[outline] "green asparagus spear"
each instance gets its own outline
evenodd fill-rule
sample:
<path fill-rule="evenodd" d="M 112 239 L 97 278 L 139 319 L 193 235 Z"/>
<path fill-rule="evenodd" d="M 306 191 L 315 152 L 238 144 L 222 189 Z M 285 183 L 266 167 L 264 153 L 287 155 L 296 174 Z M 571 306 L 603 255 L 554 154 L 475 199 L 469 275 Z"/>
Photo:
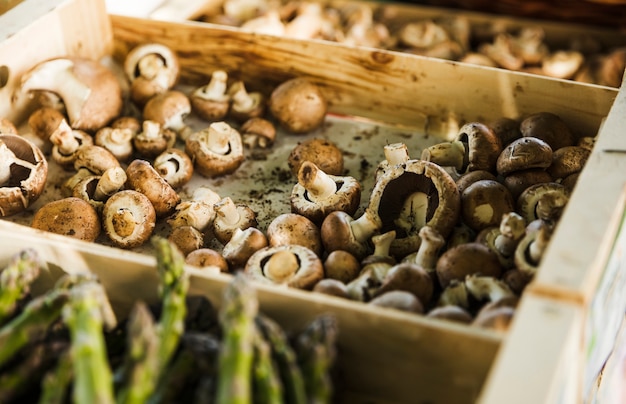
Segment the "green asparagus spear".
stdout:
<path fill-rule="evenodd" d="M 44 377 L 42 381 L 42 392 L 39 400 L 39 404 L 62 404 L 66 402 L 66 397 L 69 390 L 69 387 L 73 379 L 72 364 L 72 360 L 69 351 L 60 353 L 56 367 L 50 370 Z"/>
<path fill-rule="evenodd" d="M 31 249 L 25 249 L 13 257 L 8 265 L 0 274 L 0 324 L 3 324 L 14 312 L 18 301 L 26 295 L 30 289 L 30 284 L 38 277 L 42 265 L 36 252 Z"/>
<path fill-rule="evenodd" d="M 60 318 L 62 309 L 69 300 L 69 291 L 62 289 L 52 289 L 51 291 L 30 301 L 21 313 L 0 329 L 0 368 L 24 347 L 30 342 L 40 339 L 46 332 L 54 321 Z"/>
<path fill-rule="evenodd" d="M 162 302 L 162 311 L 157 328 L 159 339 L 158 357 L 159 359 L 157 375 L 161 375 L 168 364 L 178 345 L 184 330 L 184 323 L 186 315 L 186 297 L 189 285 L 189 278 L 184 269 L 184 258 L 180 251 L 170 242 L 166 239 L 161 237 L 153 237 L 152 242 L 156 250 L 157 268 L 160 278 L 160 291 Z"/>
<path fill-rule="evenodd" d="M 272 359 L 271 348 L 260 332 L 256 332 L 254 339 L 253 385 L 253 391 L 254 403 L 263 404 L 271 404 L 283 402 L 283 388 L 276 365 Z"/>
<path fill-rule="evenodd" d="M 144 302 L 137 302 L 130 315 L 128 325 L 126 358 L 124 363 L 126 378 L 126 384 L 121 388 L 116 401 L 120 404 L 145 403 L 155 389 L 158 358 L 158 346 L 159 342 L 154 322 L 151 314 Z"/>
<path fill-rule="evenodd" d="M 329 315 L 318 316 L 296 339 L 295 348 L 298 356 L 301 369 L 304 376 L 306 390 L 309 403 L 328 403 L 332 402 L 333 387 L 330 373 L 335 361 L 336 353 L 336 348 L 337 326 L 335 318 Z"/>
<path fill-rule="evenodd" d="M 69 329 L 71 342 L 71 353 L 73 360 L 74 383 L 73 388 L 73 400 L 78 403 L 103 404 L 113 403 L 113 388 L 111 371 L 107 359 L 107 355 L 103 332 L 103 318 L 102 307 L 107 298 L 102 286 L 96 282 L 87 282 L 71 287 L 70 301 L 63 309 L 63 318 Z"/>
<path fill-rule="evenodd" d="M 234 278 L 226 287 L 222 304 L 219 313 L 219 317 L 222 328 L 223 339 L 219 357 L 219 369 L 216 399 L 217 404 L 246 404 L 252 401 L 251 389 L 251 378 L 253 358 L 253 342 L 256 332 L 254 319 L 258 311 L 258 302 L 255 291 L 243 274 L 239 273 Z"/>
<path fill-rule="evenodd" d="M 257 315 L 257 324 L 262 333 L 271 346 L 273 359 L 277 365 L 284 391 L 284 401 L 288 404 L 306 404 L 306 393 L 302 373 L 297 362 L 297 358 L 282 328 L 273 320 L 261 314 Z"/>

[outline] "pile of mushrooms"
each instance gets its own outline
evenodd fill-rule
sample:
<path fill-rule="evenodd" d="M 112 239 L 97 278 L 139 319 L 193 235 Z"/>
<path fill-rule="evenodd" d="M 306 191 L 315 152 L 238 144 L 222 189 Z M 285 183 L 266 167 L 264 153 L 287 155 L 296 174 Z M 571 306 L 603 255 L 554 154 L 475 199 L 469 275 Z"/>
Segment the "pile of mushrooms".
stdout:
<path fill-rule="evenodd" d="M 236 26 L 245 31 L 304 39 L 320 39 L 343 43 L 348 45 L 374 47 L 451 60 L 543 75 L 547 76 L 615 87 L 620 86 L 626 61 L 626 48 L 620 47 L 606 49 L 596 40 L 590 37 L 574 37 L 568 46 L 551 49 L 546 40 L 543 28 L 538 25 L 529 25 L 519 29 L 512 29 L 501 24 L 481 24 L 473 27 L 467 17 L 459 14 L 436 18 L 420 18 L 410 21 L 394 6 L 363 4 L 356 2 L 322 5 L 313 1 L 224 0 L 220 12 L 202 16 L 200 20 L 225 25 Z"/>
<path fill-rule="evenodd" d="M 593 138 L 577 138 L 558 116 L 544 111 L 518 120 L 504 118 L 490 123 L 472 122 L 463 125 L 455 139 L 422 150 L 420 158 L 412 157 L 410 144 L 390 144 L 384 147 L 385 160 L 378 163 L 375 184 L 370 195 L 361 195 L 361 184 L 343 170 L 343 151 L 328 139 L 310 138 L 297 144 L 286 163 L 293 176 L 293 189 L 287 196 L 291 209 L 272 219 L 266 229 L 260 228 L 254 209 L 204 185 L 182 195 L 181 191 L 194 175 L 210 178 L 232 175 L 241 165 L 249 149 L 273 147 L 277 125 L 293 136 L 313 131 L 323 124 L 328 106 L 322 88 L 306 78 L 293 78 L 278 85 L 269 96 L 247 90 L 243 82 L 229 79 L 226 71 L 216 70 L 204 85 L 185 93 L 174 88 L 179 72 L 175 54 L 158 44 L 142 44 L 127 55 L 122 83 L 104 66 L 80 59 L 57 59 L 39 64 L 23 76 L 21 91 L 32 96 L 36 106 L 27 124 L 45 147 L 47 155 L 9 124 L 0 136 L 0 191 L 3 217 L 16 214 L 28 208 L 45 189 L 47 165 L 56 165 L 68 175 L 62 186 L 64 198 L 43 204 L 33 216 L 33 228 L 132 250 L 145 244 L 157 229 L 165 229 L 192 266 L 220 272 L 244 271 L 259 282 L 307 290 L 449 320 L 506 329 L 522 290 L 532 279 L 593 145 Z M 108 99 L 112 107 L 95 115 L 90 99 Z M 198 130 L 191 129 L 185 121 L 193 113 L 206 125 Z M 140 114 L 125 114 L 124 102 L 131 103 Z"/>

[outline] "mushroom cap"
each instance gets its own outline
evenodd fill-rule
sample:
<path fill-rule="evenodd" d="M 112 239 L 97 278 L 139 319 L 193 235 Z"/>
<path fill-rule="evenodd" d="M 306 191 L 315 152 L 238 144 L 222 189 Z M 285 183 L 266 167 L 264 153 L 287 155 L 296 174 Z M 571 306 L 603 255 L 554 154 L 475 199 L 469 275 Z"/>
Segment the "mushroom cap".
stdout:
<path fill-rule="evenodd" d="M 212 223 L 212 231 L 218 241 L 223 244 L 228 243 L 237 229 L 245 230 L 250 227 L 255 227 L 258 225 L 255 212 L 248 206 L 244 204 L 233 204 L 236 210 L 237 220 L 233 223 L 228 223 L 232 218 L 226 218 L 220 209 L 229 199 L 231 204 L 233 200 L 228 197 L 226 197 L 214 205 L 216 215 Z"/>
<path fill-rule="evenodd" d="M 552 156 L 552 163 L 547 169 L 547 171 L 554 180 L 561 180 L 568 176 L 579 172 L 583 169 L 585 164 L 591 153 L 589 149 L 579 146 L 565 146 L 555 151 Z"/>
<path fill-rule="evenodd" d="M 575 142 L 574 136 L 567 124 L 557 115 L 549 112 L 540 112 L 529 116 L 522 121 L 520 125 L 520 129 L 524 137 L 533 137 L 538 138 L 546 142 L 554 151 L 566 146 L 572 146 Z"/>
<path fill-rule="evenodd" d="M 163 217 L 172 213 L 181 199 L 179 195 L 165 180 L 147 160 L 135 159 L 128 166 L 126 170 L 127 178 L 127 188 L 137 191 L 145 195 L 154 207 L 157 217 Z"/>
<path fill-rule="evenodd" d="M 487 179 L 496 181 L 497 177 L 489 171 L 483 170 L 478 170 L 474 171 L 471 171 L 464 174 L 456 180 L 456 183 L 460 194 L 462 194 L 467 187 L 477 181 Z"/>
<path fill-rule="evenodd" d="M 433 296 L 434 290 L 434 284 L 432 278 L 425 269 L 418 265 L 411 263 L 401 263 L 395 265 L 389 269 L 381 285 L 374 295 L 377 296 L 393 290 L 403 290 L 414 294 L 420 301 L 424 307 L 428 306 Z"/>
<path fill-rule="evenodd" d="M 335 279 L 344 283 L 348 283 L 357 277 L 361 269 L 361 265 L 355 256 L 346 251 L 340 250 L 336 250 L 330 252 L 326 257 L 324 264 L 325 276 L 326 278 Z"/>
<path fill-rule="evenodd" d="M 91 144 L 80 146 L 76 152 L 74 158 L 74 169 L 77 171 L 84 168 L 97 175 L 102 175 L 107 169 L 120 167 L 120 163 L 114 155 L 110 151 L 103 147 Z"/>
<path fill-rule="evenodd" d="M 515 210 L 515 203 L 509 190 L 499 182 L 491 180 L 481 180 L 472 184 L 466 188 L 461 196 L 461 215 L 463 222 L 476 232 L 491 226 L 498 226 L 504 214 Z"/>
<path fill-rule="evenodd" d="M 480 170 L 495 172 L 496 162 L 502 150 L 501 140 L 490 127 L 482 123 L 477 122 L 474 122 L 463 125 L 460 129 L 455 139 L 465 144 L 468 155 L 468 164 L 464 172 Z"/>
<path fill-rule="evenodd" d="M 343 174 L 344 167 L 343 152 L 335 143 L 329 140 L 320 138 L 313 138 L 298 143 L 292 150 L 288 158 L 288 165 L 294 177 L 297 177 L 298 173 L 303 162 L 308 161 L 312 162 L 327 174 L 339 176 Z"/>
<path fill-rule="evenodd" d="M 502 271 L 502 267 L 496 254 L 488 247 L 482 243 L 474 242 L 461 244 L 449 249 L 442 254 L 437 263 L 436 268 L 436 273 L 441 287 L 445 289 L 454 280 L 463 281 L 467 275 L 478 274 L 488 276 L 499 277 Z"/>
<path fill-rule="evenodd" d="M 244 230 L 237 228 L 228 242 L 223 246 L 222 255 L 232 269 L 235 270 L 244 268 L 246 263 L 252 254 L 259 250 L 268 246 L 268 239 L 262 231 L 254 227 L 249 227 Z"/>
<path fill-rule="evenodd" d="M 369 301 L 368 304 L 379 307 L 395 309 L 408 312 L 420 314 L 424 313 L 424 307 L 418 298 L 412 293 L 401 290 L 393 290 L 378 296 Z"/>
<path fill-rule="evenodd" d="M 324 121 L 328 106 L 326 98 L 318 86 L 311 81 L 305 78 L 295 78 L 286 81 L 277 86 L 272 93 L 268 101 L 268 105 L 271 113 L 284 128 L 288 131 L 295 134 L 307 133 L 319 127 Z"/>
<path fill-rule="evenodd" d="M 229 267 L 227 262 L 223 256 L 217 251 L 209 248 L 200 248 L 189 253 L 185 258 L 185 263 L 197 268 L 216 267 L 220 272 L 229 273 Z"/>
<path fill-rule="evenodd" d="M 350 297 L 347 287 L 344 283 L 336 279 L 328 278 L 324 278 L 317 283 L 312 290 L 315 292 L 333 296 L 338 297 L 345 298 L 349 299 Z"/>
<path fill-rule="evenodd" d="M 191 106 L 189 98 L 183 92 L 175 90 L 168 90 L 151 97 L 146 103 L 143 109 L 143 119 L 158 122 L 162 127 L 176 131 L 180 130 L 179 126 L 184 118 L 191 113 Z"/>
<path fill-rule="evenodd" d="M 137 191 L 131 190 L 122 190 L 110 196 L 103 207 L 102 216 L 102 225 L 107 235 L 114 245 L 118 247 L 128 249 L 140 246 L 149 240 L 156 225 L 156 214 L 153 206 L 149 199 L 143 194 Z"/>
<path fill-rule="evenodd" d="M 171 186 L 176 189 L 184 185 L 190 181 L 193 175 L 193 163 L 190 157 L 184 151 L 177 148 L 168 148 L 155 158 L 153 165 L 156 170 L 165 180 Z"/>
<path fill-rule="evenodd" d="M 276 136 L 276 129 L 273 123 L 270 121 L 261 117 L 252 117 L 244 122 L 240 128 L 240 132 L 243 138 L 244 145 L 251 148 L 255 147 L 266 148 L 270 146 L 274 143 Z M 249 139 L 255 139 L 252 141 Z"/>
<path fill-rule="evenodd" d="M 471 323 L 473 319 L 470 313 L 462 307 L 454 305 L 446 305 L 442 306 L 436 307 L 429 311 L 426 316 L 430 318 L 433 318 L 457 322 L 467 324 Z"/>
<path fill-rule="evenodd" d="M 549 173 L 543 169 L 529 169 L 514 172 L 504 177 L 502 182 L 509 190 L 514 200 L 517 200 L 520 194 L 527 188 L 533 185 L 553 181 L 553 179 Z"/>
<path fill-rule="evenodd" d="M 504 148 L 513 141 L 520 138 L 522 135 L 520 128 L 520 124 L 517 120 L 510 118 L 505 117 L 501 117 L 489 123 L 488 126 L 492 129 L 496 136 L 500 139 L 501 145 Z"/>
<path fill-rule="evenodd" d="M 33 228 L 82 240 L 92 242 L 96 240 L 100 234 L 101 230 L 101 224 L 99 215 L 90 203 L 80 198 L 74 197 L 69 197 L 46 203 L 38 209 L 33 217 L 31 225 Z"/>
<path fill-rule="evenodd" d="M 329 253 L 338 250 L 342 250 L 346 251 L 354 256 L 358 259 L 362 259 L 367 255 L 369 248 L 367 244 L 359 242 L 354 235 L 350 224 L 354 219 L 348 213 L 341 211 L 334 211 L 327 215 L 320 228 L 320 233 L 325 251 Z"/>
<path fill-rule="evenodd" d="M 185 140 L 185 152 L 192 158 L 197 172 L 205 177 L 212 178 L 233 173 L 243 162 L 245 158 L 243 151 L 243 145 L 241 136 L 238 131 L 231 127 L 226 122 L 217 122 L 212 124 L 207 128 L 193 133 Z M 220 151 L 211 147 L 214 141 L 217 136 L 223 136 L 227 145 L 224 151 Z"/>
<path fill-rule="evenodd" d="M 513 172 L 537 168 L 545 169 L 552 164 L 553 151 L 549 144 L 538 138 L 527 136 L 518 139 L 510 143 L 502 152 L 498 157 L 497 162 L 497 171 L 499 175 L 505 176 Z"/>
<path fill-rule="evenodd" d="M 184 256 L 186 256 L 195 250 L 202 248 L 204 244 L 204 234 L 192 226 L 178 226 L 174 227 L 168 237 L 168 240 L 178 247 Z"/>
<path fill-rule="evenodd" d="M 46 185 L 48 174 L 48 164 L 46 159 L 41 150 L 33 143 L 22 136 L 9 134 L 0 135 L 0 144 L 4 143 L 8 149 L 12 151 L 15 156 L 27 164 L 11 164 L 11 175 L 7 184 L 0 184 L 0 217 L 6 217 L 21 212 L 27 208 L 40 197 Z M 1 161 L 0 164 L 7 164 L 7 161 Z"/>
<path fill-rule="evenodd" d="M 210 99 L 197 95 L 201 88 L 192 93 L 189 98 L 191 107 L 195 114 L 199 116 L 202 119 L 209 121 L 218 121 L 224 119 L 227 115 L 230 108 L 230 101 L 228 97 L 224 95 L 224 99 Z"/>
<path fill-rule="evenodd" d="M 31 113 L 28 119 L 28 124 L 33 134 L 45 141 L 48 141 L 50 136 L 59 126 L 62 120 L 66 119 L 63 113 L 56 109 L 51 107 L 41 107 L 36 109 L 33 113 Z"/>
<path fill-rule="evenodd" d="M 310 220 L 305 216 L 295 213 L 285 213 L 279 215 L 270 222 L 267 228 L 267 235 L 269 246 L 292 245 L 299 245 L 304 246 L 315 252 L 318 256 L 322 256 L 323 248 L 320 229 Z"/>
<path fill-rule="evenodd" d="M 162 93 L 172 88 L 178 81 L 180 72 L 180 68 L 178 58 L 171 48 L 161 44 L 155 43 L 144 43 L 133 48 L 127 55 L 124 61 L 124 71 L 131 84 L 131 99 L 141 105 L 145 104 L 154 95 Z M 160 58 L 164 65 L 164 69 L 154 77 L 145 77 L 141 76 L 139 66 L 140 60 L 149 55 L 156 55 Z"/>
<path fill-rule="evenodd" d="M 421 240 L 418 232 L 422 226 L 427 225 L 431 227 L 445 238 L 450 234 L 459 217 L 461 206 L 459 191 L 453 178 L 440 166 L 434 163 L 422 160 L 409 160 L 407 163 L 391 167 L 382 174 L 372 190 L 368 209 L 377 214 L 382 224 L 381 234 L 391 230 L 396 230 L 397 237 L 391 244 L 390 254 L 397 257 L 403 257 L 418 250 Z M 419 204 L 426 201 L 426 206 L 414 206 L 412 200 L 416 195 L 421 196 Z M 410 216 L 403 213 L 410 202 Z M 401 221 L 407 224 L 398 225 Z M 415 208 L 419 212 L 411 212 Z"/>
<path fill-rule="evenodd" d="M 552 221 L 557 220 L 560 216 L 568 201 L 570 196 L 570 190 L 563 185 L 555 182 L 549 182 L 532 185 L 521 193 L 517 200 L 517 210 L 527 223 L 530 223 L 537 219 Z M 540 203 L 545 204 L 543 208 L 538 207 Z M 546 207 L 548 211 L 544 211 Z"/>
<path fill-rule="evenodd" d="M 306 247 L 298 245 L 282 245 L 272 247 L 268 246 L 257 251 L 249 258 L 244 269 L 245 273 L 250 275 L 252 279 L 270 284 L 276 284 L 265 275 L 265 266 L 271 256 L 274 254 L 285 251 L 295 254 L 297 258 L 298 266 L 297 270 L 290 276 L 283 280 L 281 284 L 291 287 L 301 289 L 311 289 L 323 278 L 324 274 L 322 262 L 318 256 L 313 251 Z"/>
<path fill-rule="evenodd" d="M 56 58 L 39 63 L 21 77 L 21 87 L 23 91 L 48 90 L 60 96 L 65 106 L 71 127 L 75 129 L 93 132 L 105 126 L 120 114 L 123 106 L 123 99 L 121 86 L 115 74 L 108 68 L 94 60 L 82 58 Z M 68 85 L 70 77 L 76 85 Z"/>

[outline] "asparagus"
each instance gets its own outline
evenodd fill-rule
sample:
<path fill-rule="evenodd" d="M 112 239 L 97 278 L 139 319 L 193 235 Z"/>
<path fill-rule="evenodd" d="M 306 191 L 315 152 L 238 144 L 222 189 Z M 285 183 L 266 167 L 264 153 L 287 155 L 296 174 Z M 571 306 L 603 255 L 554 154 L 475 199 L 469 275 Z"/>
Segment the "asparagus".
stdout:
<path fill-rule="evenodd" d="M 284 401 L 288 404 L 306 404 L 306 395 L 302 373 L 298 365 L 296 355 L 288 341 L 287 337 L 281 327 L 271 319 L 260 314 L 257 317 L 257 325 L 270 344 L 272 349 L 272 355 L 277 365 L 284 391 Z"/>
<path fill-rule="evenodd" d="M 160 291 L 162 303 L 162 313 L 157 328 L 159 338 L 157 375 L 161 375 L 172 357 L 178 345 L 184 330 L 184 323 L 186 315 L 186 298 L 189 285 L 188 276 L 184 269 L 184 258 L 181 252 L 170 242 L 164 238 L 154 236 L 152 242 L 156 250 L 157 268 L 160 278 Z"/>
<path fill-rule="evenodd" d="M 222 348 L 219 355 L 219 371 L 216 398 L 216 402 L 220 404 L 230 403 L 235 404 L 250 403 L 252 399 L 251 390 L 251 375 L 254 352 L 253 351 L 253 343 L 256 331 L 254 319 L 258 311 L 258 303 L 255 292 L 243 274 L 238 273 L 227 286 L 219 313 L 219 318 L 222 328 Z"/>
<path fill-rule="evenodd" d="M 144 403 L 154 391 L 156 383 L 156 374 L 158 359 L 158 347 L 159 343 L 154 321 L 146 305 L 137 301 L 129 317 L 127 337 L 127 349 L 124 365 L 124 371 L 126 378 L 126 385 L 121 388 L 116 398 L 117 403 Z"/>
<path fill-rule="evenodd" d="M 310 403 L 328 403 L 332 401 L 333 387 L 330 372 L 334 363 L 336 352 L 335 344 L 337 333 L 337 327 L 335 318 L 329 315 L 318 316 L 296 339 L 295 347 L 304 377 L 307 396 Z"/>
<path fill-rule="evenodd" d="M 283 387 L 275 364 L 272 358 L 270 345 L 263 337 L 260 332 L 256 332 L 253 342 L 254 350 L 253 375 L 253 395 L 255 403 L 266 404 L 278 403 L 283 401 Z"/>
<path fill-rule="evenodd" d="M 51 291 L 30 301 L 21 313 L 0 329 L 0 368 L 24 347 L 29 343 L 40 339 L 46 332 L 52 323 L 58 319 L 64 306 L 69 300 L 69 291 L 64 289 L 52 289 Z"/>
<path fill-rule="evenodd" d="M 70 352 L 66 351 L 61 353 L 60 353 L 56 367 L 47 372 L 42 381 L 42 392 L 39 400 L 39 404 L 61 404 L 65 403 L 68 389 L 73 379 L 72 365 L 73 366 Z"/>
<path fill-rule="evenodd" d="M 74 379 L 73 390 L 73 402 L 96 404 L 113 403 L 113 387 L 111 371 L 107 359 L 107 355 L 103 332 L 104 313 L 102 312 L 103 304 L 107 299 L 102 286 L 96 282 L 85 282 L 71 288 L 70 302 L 63 309 L 63 318 L 70 332 Z"/>
<path fill-rule="evenodd" d="M 36 279 L 40 272 L 41 266 L 37 253 L 31 249 L 26 249 L 13 256 L 8 265 L 0 274 L 0 324 L 5 323 L 8 318 L 14 314 L 17 303 L 22 298 L 29 292 L 31 283 Z"/>

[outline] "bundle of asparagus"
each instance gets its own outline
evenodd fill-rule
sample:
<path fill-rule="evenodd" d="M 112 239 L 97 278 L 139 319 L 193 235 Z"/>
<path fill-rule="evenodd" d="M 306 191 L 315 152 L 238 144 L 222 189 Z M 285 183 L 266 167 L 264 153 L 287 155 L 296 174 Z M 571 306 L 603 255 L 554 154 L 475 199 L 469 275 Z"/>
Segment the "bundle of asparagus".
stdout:
<path fill-rule="evenodd" d="M 183 256 L 165 239 L 156 236 L 153 240 L 160 279 L 160 301 L 154 306 L 138 301 L 126 320 L 118 323 L 102 286 L 93 275 L 65 275 L 45 294 L 34 297 L 30 295 L 30 287 L 43 268 L 34 250 L 26 249 L 15 256 L 0 273 L 0 402 L 79 403 L 323 403 L 331 401 L 333 392 L 331 374 L 336 355 L 337 324 L 332 316 L 320 316 L 301 332 L 290 337 L 275 321 L 260 313 L 254 289 L 244 275 L 236 275 L 226 288 L 220 309 L 216 309 L 207 297 L 188 295 L 189 280 L 183 266 Z"/>

